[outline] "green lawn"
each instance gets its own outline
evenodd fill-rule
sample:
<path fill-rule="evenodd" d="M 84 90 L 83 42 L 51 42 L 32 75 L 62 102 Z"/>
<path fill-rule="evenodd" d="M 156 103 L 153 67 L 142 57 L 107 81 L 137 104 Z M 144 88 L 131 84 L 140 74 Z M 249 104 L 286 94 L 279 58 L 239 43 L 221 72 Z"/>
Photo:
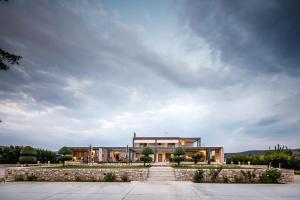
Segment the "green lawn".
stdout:
<path fill-rule="evenodd" d="M 149 166 L 137 165 L 69 165 L 65 166 L 51 166 L 41 167 L 44 168 L 49 168 L 66 169 L 135 169 L 148 168 Z"/>
<path fill-rule="evenodd" d="M 172 166 L 173 168 L 184 169 L 217 169 L 220 167 L 216 165 L 201 165 L 185 164 L 181 164 L 179 167 L 177 164 L 173 164 Z M 236 166 L 222 165 L 223 169 L 246 169 L 238 166 Z M 249 169 L 251 168 L 250 166 Z"/>
<path fill-rule="evenodd" d="M 300 175 L 300 170 L 294 170 L 294 174 L 296 175 Z"/>

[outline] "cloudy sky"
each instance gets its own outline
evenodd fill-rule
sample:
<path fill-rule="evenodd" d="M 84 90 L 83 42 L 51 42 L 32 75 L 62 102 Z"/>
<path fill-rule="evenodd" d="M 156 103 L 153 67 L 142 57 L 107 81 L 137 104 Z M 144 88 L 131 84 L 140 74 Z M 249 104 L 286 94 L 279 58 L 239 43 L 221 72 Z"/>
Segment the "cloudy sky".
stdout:
<path fill-rule="evenodd" d="M 19 66 L 12 66 L 8 72 L 0 70 L 0 145 L 31 145 L 56 150 L 63 145 L 74 146 L 86 146 L 90 144 L 100 146 L 122 146 L 130 144 L 134 131 L 139 136 L 168 136 L 201 137 L 205 146 L 224 146 L 226 153 L 254 149 L 265 149 L 278 143 L 286 145 L 292 148 L 300 147 L 300 1 L 261 0 L 245 1 L 232 0 L 228 1 L 210 0 L 118 1 L 114 0 L 92 1 L 51 1 L 9 0 L 8 2 L 0 1 L 0 47 L 23 57 Z"/>

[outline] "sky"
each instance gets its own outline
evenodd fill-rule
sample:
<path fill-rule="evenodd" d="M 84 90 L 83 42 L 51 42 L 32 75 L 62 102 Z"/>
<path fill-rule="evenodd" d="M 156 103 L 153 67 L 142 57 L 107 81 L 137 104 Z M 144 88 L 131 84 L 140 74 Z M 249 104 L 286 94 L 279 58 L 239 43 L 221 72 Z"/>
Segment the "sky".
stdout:
<path fill-rule="evenodd" d="M 9 0 L 8 2 L 0 1 L 0 48 L 21 56 L 20 65 L 11 66 L 10 70 L 0 72 L 0 145 L 28 145 L 55 150 L 63 146 L 121 146 L 131 145 L 134 131 L 139 136 L 162 136 L 201 137 L 203 146 L 223 146 L 226 152 L 234 152 L 257 149 L 267 149 L 279 143 L 292 148 L 300 148 L 300 11 L 300 2 L 295 0 L 242 1 L 238 0 L 171 0 L 135 1 L 123 0 L 83 1 L 44 0 Z"/>

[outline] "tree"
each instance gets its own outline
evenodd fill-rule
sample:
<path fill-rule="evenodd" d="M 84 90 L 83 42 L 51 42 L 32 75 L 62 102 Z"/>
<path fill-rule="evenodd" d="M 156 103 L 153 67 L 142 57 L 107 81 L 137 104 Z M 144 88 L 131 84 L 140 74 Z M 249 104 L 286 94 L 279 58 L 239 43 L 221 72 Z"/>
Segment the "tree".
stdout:
<path fill-rule="evenodd" d="M 65 146 L 63 147 L 60 149 L 59 148 L 58 155 L 59 153 L 59 158 L 63 163 L 64 166 L 65 161 L 71 160 L 72 158 L 72 151 L 67 147 Z"/>
<path fill-rule="evenodd" d="M 154 154 L 153 150 L 149 147 L 145 147 L 142 152 L 142 153 L 145 155 L 140 158 L 140 159 L 143 163 L 144 161 L 144 167 L 146 163 L 150 163 L 152 161 L 152 157 L 148 156 Z"/>
<path fill-rule="evenodd" d="M 36 155 L 37 157 L 37 152 L 33 147 L 29 146 L 26 146 L 21 149 L 20 154 L 21 156 L 19 158 L 20 163 L 24 163 L 27 164 L 32 163 L 36 163 L 37 160 Z"/>
<path fill-rule="evenodd" d="M 0 48 L 0 70 L 6 70 L 6 72 L 9 68 L 8 64 L 16 64 L 18 65 L 19 64 L 19 60 L 23 57 L 16 55 L 12 54 Z"/>
<path fill-rule="evenodd" d="M 52 163 L 56 162 L 56 153 L 48 150 L 42 149 L 36 149 L 37 153 L 37 160 L 43 162 L 41 163 L 45 163 L 49 161 Z"/>
<path fill-rule="evenodd" d="M 205 156 L 203 152 L 199 152 L 195 153 L 192 157 L 192 158 L 195 164 L 197 164 L 197 162 L 201 160 L 203 157 L 204 159 L 204 155 Z"/>
<path fill-rule="evenodd" d="M 3 164 L 15 164 L 20 161 L 19 160 L 20 155 L 21 147 L 17 146 L 13 146 L 5 147 L 7 146 L 3 146 L 1 147 L 0 148 L 0 163 Z"/>
<path fill-rule="evenodd" d="M 178 147 L 174 150 L 173 154 L 174 156 L 172 160 L 172 161 L 177 162 L 178 166 L 179 166 L 181 161 L 184 161 L 185 157 L 184 159 L 185 152 L 183 148 L 182 147 Z"/>

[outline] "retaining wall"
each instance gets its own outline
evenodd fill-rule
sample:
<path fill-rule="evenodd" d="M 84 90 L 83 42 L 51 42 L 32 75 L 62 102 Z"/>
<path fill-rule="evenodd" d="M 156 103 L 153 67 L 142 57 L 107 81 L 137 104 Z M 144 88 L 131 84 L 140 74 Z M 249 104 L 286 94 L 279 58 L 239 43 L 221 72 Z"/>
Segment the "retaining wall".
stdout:
<path fill-rule="evenodd" d="M 105 175 L 109 173 L 115 173 L 117 181 L 122 181 L 122 177 L 127 176 L 129 181 L 146 181 L 148 174 L 148 169 L 68 169 L 34 168 L 9 168 L 7 170 L 10 177 L 14 180 L 16 175 L 20 175 L 24 177 L 32 176 L 36 177 L 36 180 L 43 181 L 102 181 Z"/>
<path fill-rule="evenodd" d="M 222 169 L 217 178 L 219 180 L 224 180 L 224 178 L 228 179 L 229 182 L 236 182 L 238 178 L 239 179 L 244 178 L 244 177 L 241 171 L 242 170 L 246 172 L 248 171 L 253 172 L 255 175 L 254 181 L 258 181 L 262 173 L 266 171 L 266 169 Z M 175 169 L 175 179 L 178 181 L 191 181 L 197 169 Z M 281 182 L 283 183 L 294 182 L 294 170 L 281 169 L 282 173 Z M 211 181 L 210 173 L 209 169 L 203 169 L 204 173 L 204 181 L 207 182 Z"/>

